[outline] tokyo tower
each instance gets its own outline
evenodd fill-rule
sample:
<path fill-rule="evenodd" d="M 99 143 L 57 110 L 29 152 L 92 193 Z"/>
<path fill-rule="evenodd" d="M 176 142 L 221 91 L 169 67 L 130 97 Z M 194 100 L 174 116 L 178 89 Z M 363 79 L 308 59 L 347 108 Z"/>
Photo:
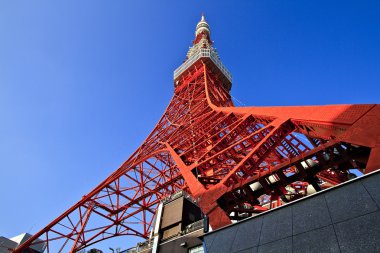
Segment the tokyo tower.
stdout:
<path fill-rule="evenodd" d="M 348 180 L 355 176 L 351 170 L 367 173 L 380 169 L 380 105 L 373 104 L 355 105 L 300 106 L 274 107 L 235 107 L 231 98 L 232 76 L 222 63 L 210 37 L 210 28 L 203 15 L 196 27 L 195 38 L 183 64 L 174 71 L 174 94 L 165 112 L 153 130 L 138 149 L 112 174 L 65 212 L 13 251 L 19 253 L 31 246 L 37 238 L 46 244 L 46 252 L 76 252 L 100 241 L 119 236 L 136 236 L 149 239 L 157 207 L 162 200 L 179 191 L 186 191 L 197 201 L 204 214 L 208 216 L 211 227 L 215 229 L 283 204 Z"/>

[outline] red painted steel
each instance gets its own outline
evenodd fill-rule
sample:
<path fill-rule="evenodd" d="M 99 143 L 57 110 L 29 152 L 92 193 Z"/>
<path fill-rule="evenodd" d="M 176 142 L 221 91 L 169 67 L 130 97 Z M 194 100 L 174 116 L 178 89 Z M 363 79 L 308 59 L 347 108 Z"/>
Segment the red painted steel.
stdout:
<path fill-rule="evenodd" d="M 177 78 L 173 98 L 155 128 L 143 143 L 122 166 L 70 208 L 14 251 L 20 252 L 32 244 L 38 237 L 47 244 L 47 252 L 75 252 L 95 243 L 116 236 L 131 235 L 148 238 L 152 228 L 154 215 L 159 201 L 180 190 L 190 193 L 209 217 L 211 226 L 215 229 L 253 214 L 258 213 L 303 196 L 311 189 L 318 191 L 347 180 L 353 176 L 349 170 L 354 168 L 365 173 L 380 169 L 380 105 L 371 104 L 365 105 L 293 106 L 283 107 L 234 107 L 229 91 L 231 84 L 218 67 L 207 57 L 201 57 Z M 202 35 L 211 43 L 208 31 L 203 30 L 194 41 L 194 45 L 202 42 Z"/>

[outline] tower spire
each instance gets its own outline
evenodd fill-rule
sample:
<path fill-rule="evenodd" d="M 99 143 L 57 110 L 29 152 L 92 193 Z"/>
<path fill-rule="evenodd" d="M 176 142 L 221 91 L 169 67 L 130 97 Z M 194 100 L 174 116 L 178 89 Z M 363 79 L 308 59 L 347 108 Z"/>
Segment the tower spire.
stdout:
<path fill-rule="evenodd" d="M 211 42 L 210 35 L 210 29 L 209 25 L 205 19 L 204 13 L 202 11 L 201 20 L 197 23 L 195 35 L 196 37 L 194 41 L 194 44 L 198 43 L 203 36 L 206 36 L 209 41 L 210 42 Z"/>
<path fill-rule="evenodd" d="M 181 84 L 181 80 L 183 80 L 192 68 L 197 65 L 196 69 L 200 67 L 203 63 L 210 64 L 214 70 L 221 74 L 221 78 L 225 89 L 229 91 L 231 89 L 232 81 L 232 75 L 222 63 L 216 50 L 213 46 L 210 35 L 210 27 L 205 18 L 204 14 L 202 13 L 200 21 L 196 24 L 195 38 L 192 45 L 189 49 L 187 54 L 184 63 L 174 71 L 174 79 L 175 87 Z"/>

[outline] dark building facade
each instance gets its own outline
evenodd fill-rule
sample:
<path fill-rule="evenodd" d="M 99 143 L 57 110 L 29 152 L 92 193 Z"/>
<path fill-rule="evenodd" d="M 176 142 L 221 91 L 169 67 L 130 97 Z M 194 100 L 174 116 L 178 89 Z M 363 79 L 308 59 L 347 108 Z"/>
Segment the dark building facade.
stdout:
<path fill-rule="evenodd" d="M 379 171 L 345 183 L 345 184 L 326 190 L 267 212 L 204 235 L 205 253 L 249 253 L 257 252 L 261 253 L 274 252 L 366 252 L 380 252 L 380 173 Z"/>

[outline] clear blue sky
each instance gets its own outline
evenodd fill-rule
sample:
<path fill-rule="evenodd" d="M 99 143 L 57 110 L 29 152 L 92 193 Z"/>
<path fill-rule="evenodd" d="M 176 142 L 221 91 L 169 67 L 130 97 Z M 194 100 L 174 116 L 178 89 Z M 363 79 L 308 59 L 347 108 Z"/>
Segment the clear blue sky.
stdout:
<path fill-rule="evenodd" d="M 35 233 L 68 208 L 115 170 L 138 146 L 152 129 L 166 107 L 173 92 L 172 71 L 181 64 L 194 36 L 195 26 L 203 11 L 211 27 L 212 37 L 224 63 L 233 75 L 232 95 L 247 105 L 296 105 L 366 103 L 380 103 L 380 1 L 281 1 L 89 1 L 0 1 L 0 233 L 4 236 L 13 236 L 22 232 Z M 102 245 L 127 247 L 135 243 L 126 240 L 110 242 Z"/>

